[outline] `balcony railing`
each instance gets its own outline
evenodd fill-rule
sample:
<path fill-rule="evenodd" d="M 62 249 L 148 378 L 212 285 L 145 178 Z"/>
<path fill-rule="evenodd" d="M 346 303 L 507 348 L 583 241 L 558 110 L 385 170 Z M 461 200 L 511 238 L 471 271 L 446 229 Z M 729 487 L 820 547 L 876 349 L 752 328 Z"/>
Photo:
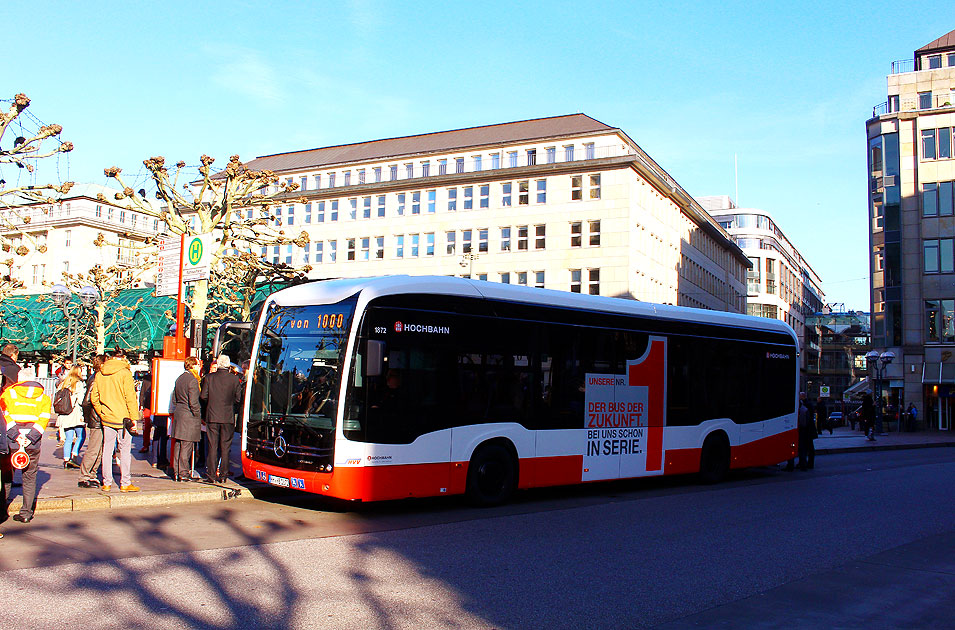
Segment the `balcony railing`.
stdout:
<path fill-rule="evenodd" d="M 914 59 L 904 59 L 902 60 L 893 61 L 891 65 L 891 70 L 890 74 L 900 74 L 914 71 Z"/>
<path fill-rule="evenodd" d="M 955 106 L 955 98 L 951 92 L 945 92 L 938 94 L 930 94 L 929 107 L 921 107 L 920 96 L 902 98 L 898 100 L 898 110 L 894 109 L 889 102 L 884 102 L 873 107 L 873 118 L 887 114 L 896 113 L 896 111 L 928 111 L 934 109 L 947 108 Z"/>

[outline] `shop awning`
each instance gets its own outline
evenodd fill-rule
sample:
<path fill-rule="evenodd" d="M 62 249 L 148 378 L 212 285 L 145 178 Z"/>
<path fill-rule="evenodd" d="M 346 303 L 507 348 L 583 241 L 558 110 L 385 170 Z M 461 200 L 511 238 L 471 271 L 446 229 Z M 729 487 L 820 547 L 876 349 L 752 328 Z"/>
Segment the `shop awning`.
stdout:
<path fill-rule="evenodd" d="M 866 377 L 843 391 L 843 399 L 860 398 L 864 393 L 871 392 L 872 388 L 868 378 Z"/>
<path fill-rule="evenodd" d="M 955 384 L 955 363 L 935 363 L 927 362 L 923 364 L 922 384 Z"/>

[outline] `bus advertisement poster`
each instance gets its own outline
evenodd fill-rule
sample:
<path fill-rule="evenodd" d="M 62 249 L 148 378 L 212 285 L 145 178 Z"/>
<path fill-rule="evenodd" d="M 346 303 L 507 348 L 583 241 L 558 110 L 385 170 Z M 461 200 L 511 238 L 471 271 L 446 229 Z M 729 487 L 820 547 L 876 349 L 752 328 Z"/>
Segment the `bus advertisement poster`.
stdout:
<path fill-rule="evenodd" d="M 587 374 L 585 384 L 585 418 L 586 448 L 584 452 L 582 480 L 613 479 L 623 477 L 647 475 L 646 458 L 646 435 L 649 386 L 629 386 L 627 375 L 599 374 Z"/>

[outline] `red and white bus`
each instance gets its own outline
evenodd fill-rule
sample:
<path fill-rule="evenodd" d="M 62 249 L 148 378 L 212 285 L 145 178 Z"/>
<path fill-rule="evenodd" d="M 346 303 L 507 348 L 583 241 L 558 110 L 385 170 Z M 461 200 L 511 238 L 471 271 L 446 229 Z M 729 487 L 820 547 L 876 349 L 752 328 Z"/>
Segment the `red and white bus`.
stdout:
<path fill-rule="evenodd" d="M 717 481 L 730 469 L 778 464 L 795 456 L 798 367 L 798 342 L 791 327 L 778 320 L 448 277 L 391 276 L 310 283 L 276 292 L 265 303 L 255 336 L 243 419 L 242 456 L 244 474 L 250 478 L 342 499 L 367 501 L 467 493 L 477 504 L 500 504 L 516 489 L 669 474 L 700 473 L 705 480 Z"/>

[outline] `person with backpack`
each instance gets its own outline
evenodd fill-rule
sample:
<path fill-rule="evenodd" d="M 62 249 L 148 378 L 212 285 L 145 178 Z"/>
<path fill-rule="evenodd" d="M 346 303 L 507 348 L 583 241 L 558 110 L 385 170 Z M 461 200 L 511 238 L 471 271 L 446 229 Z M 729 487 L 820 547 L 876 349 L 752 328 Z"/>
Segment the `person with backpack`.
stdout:
<path fill-rule="evenodd" d="M 64 432 L 63 463 L 63 468 L 79 468 L 79 453 L 85 437 L 85 431 L 82 404 L 86 391 L 80 367 L 74 365 L 63 379 L 62 383 L 54 395 L 53 410 L 58 415 L 57 424 Z"/>
<path fill-rule="evenodd" d="M 85 384 L 86 393 L 81 406 L 88 434 L 87 448 L 80 464 L 80 473 L 77 485 L 81 488 L 98 488 L 101 484 L 97 477 L 97 470 L 99 469 L 102 457 L 103 433 L 101 420 L 99 415 L 92 406 L 91 397 L 91 391 L 94 378 L 107 358 L 103 353 L 93 357 L 90 371 Z"/>

